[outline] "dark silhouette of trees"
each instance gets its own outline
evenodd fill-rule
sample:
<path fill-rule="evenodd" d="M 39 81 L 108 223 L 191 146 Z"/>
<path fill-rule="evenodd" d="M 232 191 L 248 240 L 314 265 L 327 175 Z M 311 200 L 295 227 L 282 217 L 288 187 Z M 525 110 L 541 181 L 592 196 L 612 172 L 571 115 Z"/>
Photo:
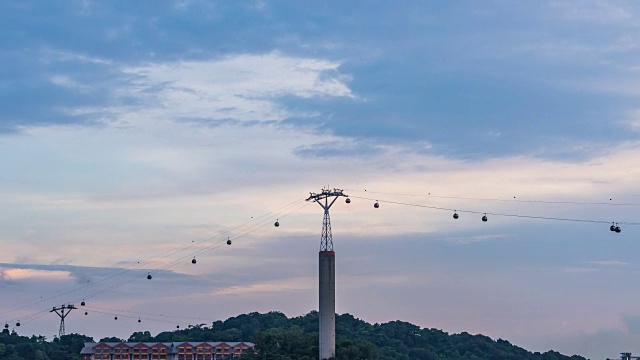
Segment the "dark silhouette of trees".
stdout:
<path fill-rule="evenodd" d="M 0 360 L 80 360 L 79 354 L 85 342 L 93 342 L 93 338 L 78 334 L 73 334 L 65 335 L 59 338 L 55 338 L 49 343 L 44 336 L 34 336 L 29 337 L 20 336 L 15 332 L 10 332 L 6 329 L 0 333 Z"/>
<path fill-rule="evenodd" d="M 466 333 L 450 334 L 440 330 L 423 328 L 407 322 L 393 321 L 382 324 L 370 324 L 349 314 L 336 315 L 336 360 L 363 360 L 367 359 L 398 360 L 586 360 L 579 356 L 566 356 L 554 351 L 544 353 L 530 352 L 501 339 L 495 340 L 485 336 Z M 162 332 L 154 336 L 148 331 L 134 332 L 127 340 L 133 342 L 231 341 L 248 341 L 256 343 L 256 352 L 242 355 L 242 360 L 318 360 L 318 313 L 314 311 L 302 316 L 290 318 L 278 312 L 244 314 L 221 321 L 214 322 L 209 326 L 205 324 L 190 325 L 184 329 Z M 93 342 L 92 338 L 77 334 L 66 335 L 48 342 L 43 336 L 24 337 L 5 329 L 0 335 L 0 360 L 76 360 L 85 342 Z M 118 342 L 123 340 L 112 337 L 100 340 Z"/>

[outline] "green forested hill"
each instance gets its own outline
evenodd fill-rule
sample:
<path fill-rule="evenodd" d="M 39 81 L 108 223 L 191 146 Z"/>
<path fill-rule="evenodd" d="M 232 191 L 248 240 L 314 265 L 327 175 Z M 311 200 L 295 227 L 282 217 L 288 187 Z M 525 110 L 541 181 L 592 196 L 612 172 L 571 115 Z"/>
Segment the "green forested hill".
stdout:
<path fill-rule="evenodd" d="M 397 321 L 373 325 L 345 314 L 336 317 L 337 341 L 337 359 L 464 360 L 558 360 L 565 359 L 580 360 L 585 358 L 578 356 L 566 356 L 553 351 L 542 353 L 533 353 L 511 344 L 505 340 L 493 340 L 485 336 L 465 333 L 451 335 L 436 329 L 423 329 L 410 323 Z M 243 360 L 305 360 L 318 359 L 318 312 L 312 312 L 301 317 L 287 318 L 283 313 L 271 312 L 264 314 L 256 313 L 244 314 L 211 324 L 197 324 L 183 330 L 163 332 L 153 337 L 148 331 L 133 333 L 127 341 L 157 341 L 161 342 L 198 341 L 250 341 L 256 344 L 257 353 L 242 356 Z M 64 336 L 49 343 L 40 337 L 22 337 L 5 331 L 0 336 L 0 360 L 47 360 L 74 359 L 79 352 L 81 342 L 92 339 L 76 334 Z M 119 341 L 113 337 L 108 341 Z"/>
<path fill-rule="evenodd" d="M 0 359 L 5 360 L 75 360 L 80 358 L 79 354 L 85 342 L 92 342 L 92 338 L 77 334 L 72 334 L 63 336 L 52 341 L 47 341 L 43 336 L 33 336 L 29 337 L 19 336 L 16 332 L 11 333 L 5 329 L 0 334 Z"/>

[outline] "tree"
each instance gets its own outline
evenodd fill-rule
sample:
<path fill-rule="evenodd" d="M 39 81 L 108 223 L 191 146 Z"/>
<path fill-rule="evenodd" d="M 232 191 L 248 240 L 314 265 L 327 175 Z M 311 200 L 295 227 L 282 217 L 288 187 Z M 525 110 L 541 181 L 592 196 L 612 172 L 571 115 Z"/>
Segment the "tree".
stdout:
<path fill-rule="evenodd" d="M 124 340 L 116 337 L 107 337 L 100 339 L 99 342 L 124 342 Z"/>
<path fill-rule="evenodd" d="M 482 335 L 472 335 L 467 333 L 451 334 L 435 329 L 421 328 L 408 322 L 394 321 L 382 324 L 370 324 L 349 314 L 336 315 L 336 360 L 586 360 L 579 356 L 568 357 L 557 352 L 533 353 L 518 347 L 505 340 L 494 340 Z M 184 329 L 159 333 L 154 337 L 149 331 L 135 332 L 128 338 L 131 342 L 151 342 L 212 341 L 247 341 L 256 343 L 256 352 L 243 354 L 241 360 L 318 360 L 318 311 L 301 316 L 290 318 L 279 312 L 245 314 L 212 323 L 209 328 L 204 324 L 194 325 Z M 81 334 L 65 335 L 50 342 L 43 336 L 24 337 L 5 329 L 0 334 L 0 360 L 77 360 L 83 344 L 94 340 Z M 99 340 L 107 342 L 121 342 L 120 338 L 109 337 Z"/>
<path fill-rule="evenodd" d="M 149 342 L 153 341 L 153 337 L 149 331 L 145 331 L 143 332 L 135 332 L 129 337 L 128 341 L 131 342 Z"/>
<path fill-rule="evenodd" d="M 79 354 L 83 347 L 85 342 L 94 342 L 93 338 L 83 335 L 75 333 L 64 335 L 58 339 L 59 344 L 63 347 L 68 349 L 71 352 L 75 354 Z"/>

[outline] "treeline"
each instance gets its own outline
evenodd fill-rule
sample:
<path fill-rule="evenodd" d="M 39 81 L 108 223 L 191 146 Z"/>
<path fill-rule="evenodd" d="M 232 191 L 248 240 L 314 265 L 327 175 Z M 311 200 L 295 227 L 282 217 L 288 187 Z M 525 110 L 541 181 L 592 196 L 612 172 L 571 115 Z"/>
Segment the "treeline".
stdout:
<path fill-rule="evenodd" d="M 79 354 L 85 342 L 92 342 L 93 338 L 78 334 L 73 334 L 65 335 L 59 338 L 55 338 L 51 341 L 47 341 L 44 336 L 35 336 L 27 337 L 18 335 L 16 332 L 10 332 L 5 328 L 0 334 L 0 360 L 80 360 Z"/>
<path fill-rule="evenodd" d="M 483 335 L 451 334 L 435 329 L 422 328 L 407 322 L 395 321 L 382 324 L 370 324 L 347 314 L 336 316 L 336 359 L 343 360 L 375 359 L 384 360 L 577 360 L 586 360 L 579 356 L 566 356 L 554 351 L 542 353 L 528 351 L 503 340 L 494 340 Z M 99 341 L 164 342 L 201 341 L 248 341 L 256 343 L 256 353 L 243 355 L 241 360 L 318 360 L 318 312 L 312 312 L 301 317 L 288 318 L 278 311 L 264 314 L 256 313 L 245 314 L 212 323 L 191 325 L 185 329 L 160 333 L 153 337 L 148 331 L 133 333 L 128 339 L 104 338 Z M 77 359 L 83 342 L 93 340 L 80 334 L 67 335 L 49 342 L 40 337 L 23 337 L 4 331 L 0 337 L 0 360 L 46 360 Z"/>

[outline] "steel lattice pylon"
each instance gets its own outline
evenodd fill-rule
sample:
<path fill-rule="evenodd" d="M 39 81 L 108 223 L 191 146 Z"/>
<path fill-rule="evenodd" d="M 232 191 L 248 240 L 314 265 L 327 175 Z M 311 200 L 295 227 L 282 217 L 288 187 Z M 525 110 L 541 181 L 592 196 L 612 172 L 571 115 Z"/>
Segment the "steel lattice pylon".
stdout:
<path fill-rule="evenodd" d="M 322 233 L 321 238 L 320 251 L 333 251 L 333 245 L 329 209 L 339 197 L 349 197 L 343 193 L 343 190 L 337 189 L 329 190 L 331 189 L 324 189 L 319 193 L 310 193 L 310 197 L 305 200 L 308 201 L 315 201 L 324 209 L 324 213 Z M 328 200 L 332 197 L 331 201 Z"/>
<path fill-rule="evenodd" d="M 326 208 L 324 214 L 322 233 L 320 251 L 333 251 L 333 243 L 331 229 L 331 225 L 329 213 L 328 208 Z"/>
<path fill-rule="evenodd" d="M 72 304 L 66 304 L 68 305 L 63 305 L 59 307 L 55 307 L 49 312 L 54 312 L 59 316 L 61 320 L 59 330 L 59 337 L 65 335 L 65 322 L 64 322 L 67 315 L 74 309 L 78 309 Z M 69 310 L 66 313 L 65 310 Z"/>

